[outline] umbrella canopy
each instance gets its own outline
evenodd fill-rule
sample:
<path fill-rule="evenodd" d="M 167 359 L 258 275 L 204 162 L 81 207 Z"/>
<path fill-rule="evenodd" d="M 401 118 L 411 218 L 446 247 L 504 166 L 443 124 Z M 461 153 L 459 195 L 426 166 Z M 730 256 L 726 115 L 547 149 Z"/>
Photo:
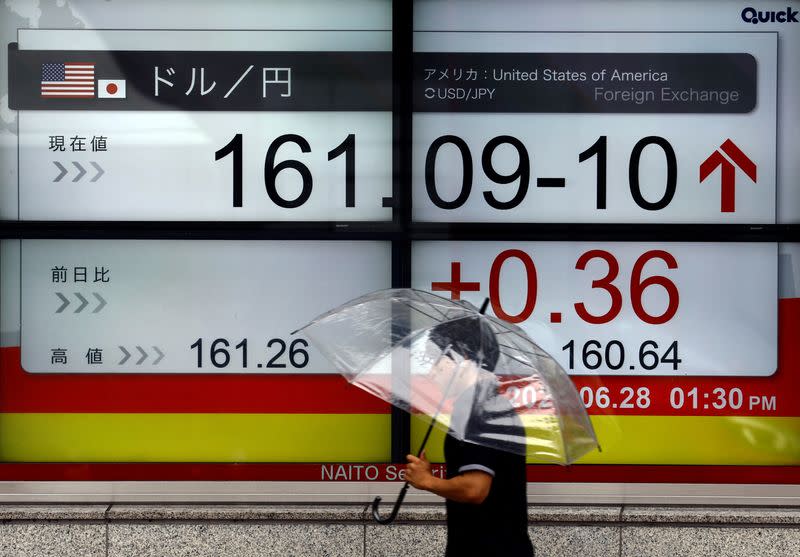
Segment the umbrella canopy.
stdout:
<path fill-rule="evenodd" d="M 428 292 L 411 289 L 392 289 L 375 292 L 351 301 L 318 317 L 300 330 L 337 368 L 351 383 L 409 412 L 429 416 L 434 424 L 459 439 L 527 456 L 529 461 L 569 464 L 598 446 L 594 431 L 578 392 L 566 372 L 520 328 L 487 315 L 468 302 L 449 300 Z"/>

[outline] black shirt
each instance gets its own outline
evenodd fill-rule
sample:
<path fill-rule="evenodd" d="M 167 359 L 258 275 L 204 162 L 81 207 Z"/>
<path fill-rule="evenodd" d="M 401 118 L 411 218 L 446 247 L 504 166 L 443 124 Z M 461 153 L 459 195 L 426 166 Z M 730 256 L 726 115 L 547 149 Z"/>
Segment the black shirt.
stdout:
<path fill-rule="evenodd" d="M 471 470 L 483 471 L 493 476 L 490 492 L 484 502 L 478 505 L 447 500 L 447 557 L 480 556 L 531 557 L 534 552 L 528 534 L 525 456 L 458 439 L 451 433 L 445 437 L 444 447 L 448 479 Z M 460 399 L 455 405 L 473 409 L 467 423 L 465 439 L 477 438 L 478 432 L 487 428 L 480 411 L 475 411 L 472 401 Z M 525 436 L 519 419 L 514 416 L 514 423 L 505 426 L 511 428 L 510 434 Z"/>

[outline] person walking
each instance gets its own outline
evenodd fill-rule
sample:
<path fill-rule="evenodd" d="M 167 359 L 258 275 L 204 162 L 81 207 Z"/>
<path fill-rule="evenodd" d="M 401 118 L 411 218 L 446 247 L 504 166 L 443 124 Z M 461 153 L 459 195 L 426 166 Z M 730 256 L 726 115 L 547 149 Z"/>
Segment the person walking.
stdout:
<path fill-rule="evenodd" d="M 447 473 L 445 478 L 434 476 L 424 451 L 420 456 L 407 455 L 406 480 L 415 488 L 428 491 L 446 499 L 447 535 L 446 557 L 480 556 L 533 557 L 534 550 L 528 534 L 525 451 L 505 451 L 470 442 L 502 423 L 503 437 L 525 439 L 525 430 L 509 401 L 498 394 L 496 382 L 486 378 L 485 370 L 493 371 L 499 356 L 499 350 L 494 335 L 481 330 L 481 321 L 465 319 L 441 324 L 434 328 L 429 338 L 443 350 L 432 372 L 435 382 L 463 392 L 454 403 L 451 418 L 451 432 L 445 437 L 444 448 Z M 464 440 L 452 435 L 453 431 L 465 431 Z"/>

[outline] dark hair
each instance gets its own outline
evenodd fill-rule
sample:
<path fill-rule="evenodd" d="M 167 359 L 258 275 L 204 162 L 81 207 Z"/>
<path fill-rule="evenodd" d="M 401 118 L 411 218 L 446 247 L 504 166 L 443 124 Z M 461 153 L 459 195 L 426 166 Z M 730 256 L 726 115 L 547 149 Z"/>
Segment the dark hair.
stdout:
<path fill-rule="evenodd" d="M 479 316 L 469 316 L 462 318 L 437 324 L 430 332 L 429 339 L 443 350 L 449 347 L 466 359 L 472 360 L 488 371 L 493 371 L 499 358 L 499 347 L 494 333 L 488 325 Z"/>

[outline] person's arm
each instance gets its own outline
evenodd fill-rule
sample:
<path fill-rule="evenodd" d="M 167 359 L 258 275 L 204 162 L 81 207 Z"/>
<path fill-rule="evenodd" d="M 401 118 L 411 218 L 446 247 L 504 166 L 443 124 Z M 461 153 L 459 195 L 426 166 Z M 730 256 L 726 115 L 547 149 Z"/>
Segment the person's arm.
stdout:
<path fill-rule="evenodd" d="M 458 502 L 474 504 L 481 504 L 489 494 L 493 478 L 491 474 L 480 470 L 472 470 L 466 471 L 450 479 L 444 479 L 434 476 L 431 471 L 431 466 L 423 452 L 420 459 L 413 455 L 407 455 L 408 464 L 406 468 L 406 479 L 415 488 L 429 491 L 444 498 Z"/>

